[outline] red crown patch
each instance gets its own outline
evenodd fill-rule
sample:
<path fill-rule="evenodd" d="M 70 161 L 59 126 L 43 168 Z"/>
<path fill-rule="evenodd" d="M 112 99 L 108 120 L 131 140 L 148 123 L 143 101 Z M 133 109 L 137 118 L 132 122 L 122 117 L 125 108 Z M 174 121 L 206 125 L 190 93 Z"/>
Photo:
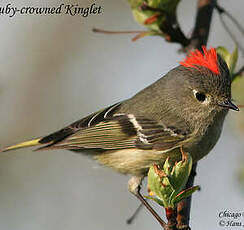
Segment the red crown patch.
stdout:
<path fill-rule="evenodd" d="M 186 57 L 184 61 L 180 62 L 180 64 L 186 67 L 188 67 L 198 69 L 198 66 L 202 66 L 207 68 L 211 71 L 216 74 L 219 74 L 219 70 L 217 56 L 216 50 L 214 48 L 210 48 L 208 51 L 205 46 L 202 47 L 203 53 L 198 50 L 193 51 Z"/>

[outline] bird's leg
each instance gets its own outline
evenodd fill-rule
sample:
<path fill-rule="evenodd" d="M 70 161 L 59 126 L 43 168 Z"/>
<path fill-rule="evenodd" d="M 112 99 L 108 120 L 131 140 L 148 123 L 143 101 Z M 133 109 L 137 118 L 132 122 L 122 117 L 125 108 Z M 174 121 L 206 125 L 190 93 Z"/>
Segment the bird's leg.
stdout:
<path fill-rule="evenodd" d="M 161 226 L 165 229 L 167 225 L 166 224 L 161 218 L 154 210 L 149 204 L 143 197 L 140 193 L 141 184 L 143 177 L 140 177 L 134 176 L 129 180 L 128 185 L 128 190 L 140 200 L 142 204 L 146 207 L 157 220 Z"/>

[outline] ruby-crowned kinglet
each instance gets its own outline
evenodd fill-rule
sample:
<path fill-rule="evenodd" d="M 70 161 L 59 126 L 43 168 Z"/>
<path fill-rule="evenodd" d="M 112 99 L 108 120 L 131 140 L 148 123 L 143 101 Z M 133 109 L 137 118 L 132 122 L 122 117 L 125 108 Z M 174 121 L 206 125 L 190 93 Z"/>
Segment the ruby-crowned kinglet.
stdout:
<path fill-rule="evenodd" d="M 44 145 L 37 150 L 64 149 L 82 152 L 86 151 L 103 165 L 108 166 L 124 174 L 133 175 L 129 182 L 129 191 L 138 197 L 141 181 L 147 174 L 149 167 L 154 163 L 163 164 L 167 157 L 174 161 L 180 159 L 181 154 L 180 148 L 191 154 L 194 163 L 206 155 L 207 155 L 214 146 L 219 138 L 225 117 L 229 109 L 239 110 L 231 101 L 231 80 L 227 65 L 214 49 L 207 50 L 203 46 L 203 54 L 198 50 L 193 52 L 177 67 L 171 70 L 163 77 L 131 98 L 99 111 L 47 136 L 35 139 L 5 148 L 3 151 L 38 145 Z"/>

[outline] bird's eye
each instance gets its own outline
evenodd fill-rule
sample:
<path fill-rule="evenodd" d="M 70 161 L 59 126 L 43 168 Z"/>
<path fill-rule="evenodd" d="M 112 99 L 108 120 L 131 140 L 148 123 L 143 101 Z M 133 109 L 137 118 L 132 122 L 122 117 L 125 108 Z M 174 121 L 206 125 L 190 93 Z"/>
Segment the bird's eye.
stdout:
<path fill-rule="evenodd" d="M 194 90 L 194 94 L 196 98 L 199 102 L 204 102 L 206 99 L 206 95 L 204 93 L 198 92 Z"/>

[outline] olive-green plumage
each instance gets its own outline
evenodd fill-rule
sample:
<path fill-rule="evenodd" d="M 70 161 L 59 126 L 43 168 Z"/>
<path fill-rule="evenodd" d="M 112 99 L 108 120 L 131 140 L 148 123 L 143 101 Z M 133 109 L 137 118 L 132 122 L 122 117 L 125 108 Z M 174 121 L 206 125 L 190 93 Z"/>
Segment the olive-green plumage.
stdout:
<path fill-rule="evenodd" d="M 181 65 L 172 70 L 156 82 L 143 90 L 130 99 L 118 103 L 95 113 L 78 121 L 63 129 L 42 138 L 36 139 L 3 149 L 5 151 L 23 147 L 38 145 L 43 145 L 37 150 L 54 149 L 66 149 L 80 152 L 84 151 L 96 159 L 102 164 L 110 167 L 124 174 L 130 174 L 134 176 L 129 183 L 129 190 L 136 194 L 137 190 L 142 178 L 146 175 L 149 168 L 153 163 L 162 164 L 168 156 L 173 161 L 177 160 L 181 157 L 180 149 L 181 147 L 192 155 L 193 161 L 196 162 L 209 153 L 216 143 L 220 135 L 225 117 L 229 109 L 239 110 L 236 106 L 231 103 L 231 80 L 229 74 L 228 68 L 224 61 L 216 55 L 215 50 L 211 50 L 211 52 L 202 55 L 192 53 L 190 59 Z M 211 59 L 206 61 L 207 57 Z"/>

